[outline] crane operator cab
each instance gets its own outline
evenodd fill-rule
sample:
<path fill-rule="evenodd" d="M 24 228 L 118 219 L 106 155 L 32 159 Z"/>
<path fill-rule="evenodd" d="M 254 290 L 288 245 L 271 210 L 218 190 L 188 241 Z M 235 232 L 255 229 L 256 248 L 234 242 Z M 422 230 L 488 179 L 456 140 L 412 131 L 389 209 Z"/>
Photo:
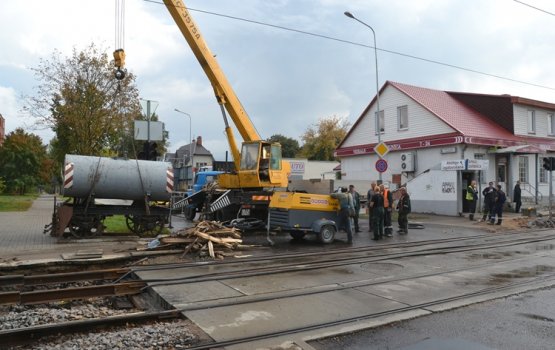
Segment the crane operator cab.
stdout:
<path fill-rule="evenodd" d="M 262 141 L 253 141 L 251 142 L 244 142 L 242 146 L 240 166 L 239 173 L 243 186 L 252 187 L 287 187 L 288 176 L 290 171 L 290 166 L 288 162 L 282 160 L 281 145 L 278 143 L 273 143 Z"/>

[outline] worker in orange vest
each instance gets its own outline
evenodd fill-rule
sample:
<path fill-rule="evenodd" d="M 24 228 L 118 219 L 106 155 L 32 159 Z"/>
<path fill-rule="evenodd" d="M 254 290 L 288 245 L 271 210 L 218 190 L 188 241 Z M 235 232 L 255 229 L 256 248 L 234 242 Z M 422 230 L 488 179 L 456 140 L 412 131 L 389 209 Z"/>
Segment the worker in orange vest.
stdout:
<path fill-rule="evenodd" d="M 384 233 L 386 237 L 392 237 L 393 229 L 391 221 L 392 215 L 392 210 L 393 200 L 391 190 L 390 192 L 389 187 L 382 184 L 380 188 L 383 193 L 384 201 Z"/>

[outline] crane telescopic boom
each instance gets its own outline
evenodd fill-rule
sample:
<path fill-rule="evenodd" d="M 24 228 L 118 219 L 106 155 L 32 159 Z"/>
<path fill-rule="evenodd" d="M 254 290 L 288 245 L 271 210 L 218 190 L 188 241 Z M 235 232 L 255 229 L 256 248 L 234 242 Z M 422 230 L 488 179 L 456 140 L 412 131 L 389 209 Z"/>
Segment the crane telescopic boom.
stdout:
<path fill-rule="evenodd" d="M 212 85 L 217 101 L 220 105 L 225 126 L 225 130 L 238 174 L 233 176 L 225 174 L 219 177 L 220 184 L 228 188 L 252 188 L 275 187 L 287 187 L 290 170 L 290 163 L 281 160 L 281 145 L 261 140 L 252 122 L 228 81 L 214 56 L 208 47 L 199 29 L 182 0 L 164 0 L 164 3 L 193 52 Z M 225 111 L 226 110 L 244 141 L 240 153 L 234 138 L 232 130 L 228 123 Z"/>

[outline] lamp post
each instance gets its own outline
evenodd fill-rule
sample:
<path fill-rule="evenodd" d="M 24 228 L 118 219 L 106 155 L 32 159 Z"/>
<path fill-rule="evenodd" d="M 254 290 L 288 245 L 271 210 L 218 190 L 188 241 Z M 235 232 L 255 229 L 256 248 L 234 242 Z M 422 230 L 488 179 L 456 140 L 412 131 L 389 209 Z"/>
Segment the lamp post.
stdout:
<path fill-rule="evenodd" d="M 189 138 L 190 142 L 189 147 L 189 153 L 191 165 L 191 174 L 193 177 L 193 162 L 192 143 L 192 118 L 190 114 L 179 110 L 180 109 L 175 108 L 174 111 L 185 115 L 189 117 Z M 187 187 L 189 184 L 189 180 L 187 177 Z"/>
<path fill-rule="evenodd" d="M 360 20 L 350 13 L 347 11 L 343 13 L 348 17 L 353 19 L 367 27 L 372 31 L 374 44 L 375 62 L 376 89 L 376 102 L 377 106 L 376 119 L 376 126 L 378 137 L 378 144 L 382 143 L 381 142 L 381 127 L 379 118 L 380 112 L 379 96 L 378 73 L 377 47 L 376 42 L 376 35 L 374 30 L 371 26 Z M 382 183 L 382 174 L 383 173 L 379 172 L 379 182 Z M 378 153 L 378 157 L 380 157 Z"/>

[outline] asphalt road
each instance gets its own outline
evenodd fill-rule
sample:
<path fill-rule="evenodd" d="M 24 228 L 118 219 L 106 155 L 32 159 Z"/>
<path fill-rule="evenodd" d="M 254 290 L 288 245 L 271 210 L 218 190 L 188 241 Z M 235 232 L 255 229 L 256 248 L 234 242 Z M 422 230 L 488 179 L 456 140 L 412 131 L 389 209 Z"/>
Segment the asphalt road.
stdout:
<path fill-rule="evenodd" d="M 320 350 L 350 349 L 355 350 L 362 349 L 437 350 L 488 350 L 493 349 L 516 350 L 555 349 L 555 333 L 553 332 L 555 324 L 555 288 L 528 292 L 520 295 L 472 305 L 451 311 L 424 316 L 410 321 L 402 322 L 343 336 L 329 338 L 309 343 L 313 348 Z"/>

